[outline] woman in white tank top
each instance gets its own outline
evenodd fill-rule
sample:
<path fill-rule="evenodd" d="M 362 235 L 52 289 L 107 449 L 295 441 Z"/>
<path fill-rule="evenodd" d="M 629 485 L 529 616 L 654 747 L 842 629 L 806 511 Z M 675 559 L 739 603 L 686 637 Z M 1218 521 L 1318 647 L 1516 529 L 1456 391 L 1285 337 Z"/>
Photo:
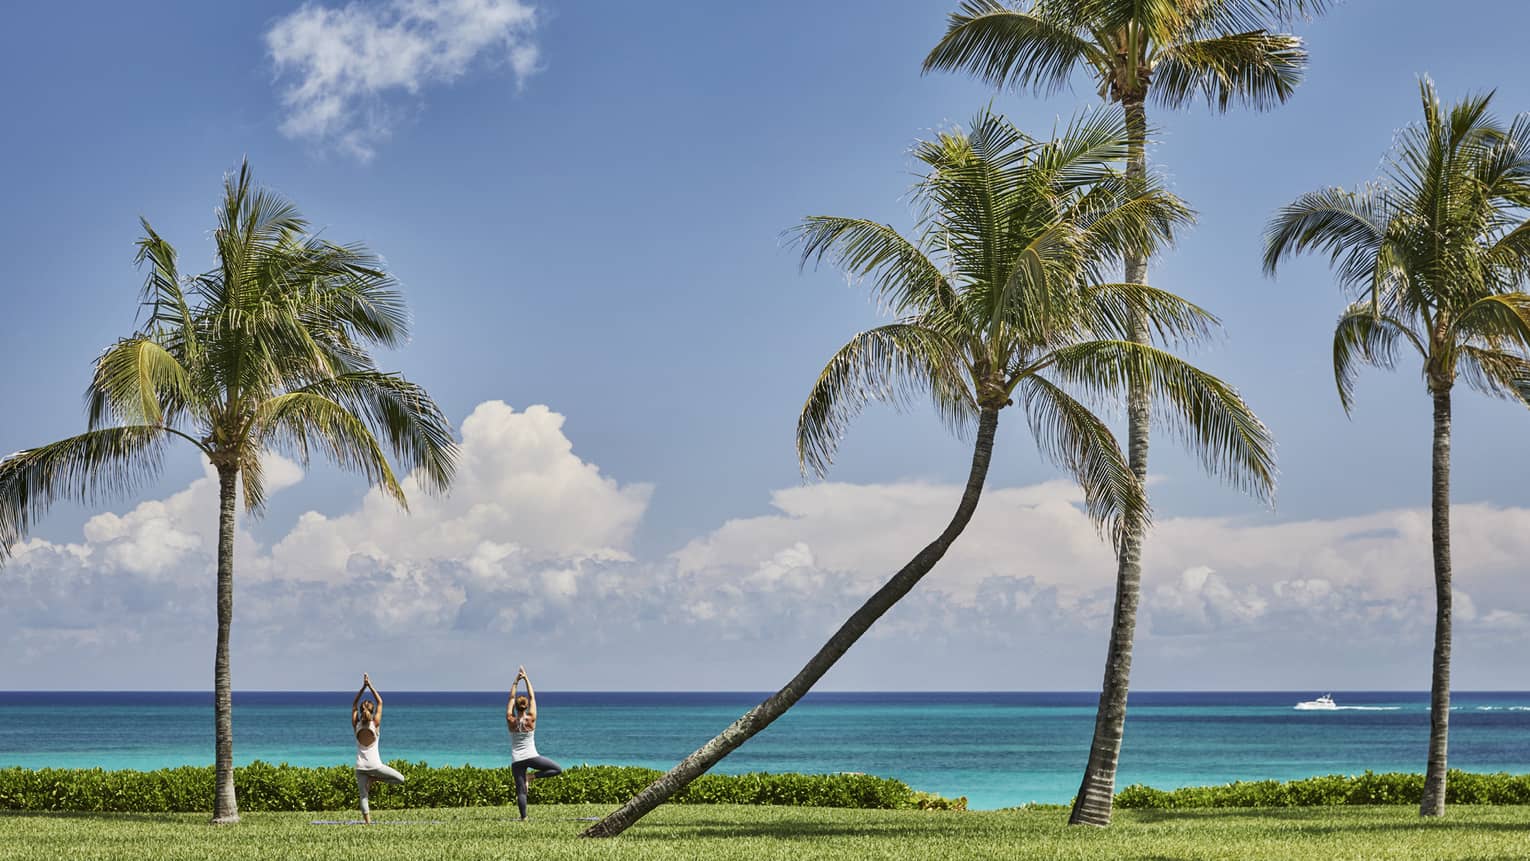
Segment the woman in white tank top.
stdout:
<path fill-rule="evenodd" d="M 527 790 L 532 777 L 546 778 L 561 775 L 561 768 L 553 761 L 537 753 L 534 740 L 537 712 L 534 691 L 523 667 L 520 667 L 507 703 L 506 717 L 511 743 L 512 772 L 516 783 L 517 802 L 522 822 L 527 818 Z M 524 679 L 526 686 L 526 695 L 517 697 L 516 689 Z M 528 774 L 528 769 L 535 769 L 534 774 Z"/>
<path fill-rule="evenodd" d="M 369 798 L 370 787 L 373 782 L 404 783 L 405 779 L 401 774 L 384 763 L 379 753 L 380 727 L 382 712 L 382 697 L 372 685 L 368 675 L 364 673 L 362 686 L 353 701 L 351 723 L 357 748 L 355 769 L 363 820 L 366 824 L 371 825 Z M 362 700 L 363 695 L 370 690 L 375 700 Z"/>

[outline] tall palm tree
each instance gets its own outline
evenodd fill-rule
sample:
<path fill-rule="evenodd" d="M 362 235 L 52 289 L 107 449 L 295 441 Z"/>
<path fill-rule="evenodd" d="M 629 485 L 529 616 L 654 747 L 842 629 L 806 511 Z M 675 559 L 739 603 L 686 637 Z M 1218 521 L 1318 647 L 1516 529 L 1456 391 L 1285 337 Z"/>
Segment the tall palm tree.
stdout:
<path fill-rule="evenodd" d="M 1491 94 L 1468 97 L 1445 110 L 1430 80 L 1420 83 L 1424 120 L 1404 130 L 1395 144 L 1383 182 L 1354 191 L 1332 188 L 1305 194 L 1274 216 L 1266 235 L 1265 269 L 1273 275 L 1282 260 L 1308 250 L 1328 254 L 1340 282 L 1356 300 L 1341 313 L 1334 334 L 1333 359 L 1339 397 L 1347 414 L 1352 408 L 1355 377 L 1360 364 L 1393 369 L 1399 344 L 1411 347 L 1421 359 L 1423 383 L 1433 402 L 1432 485 L 1432 549 L 1437 609 L 1431 682 L 1431 731 L 1421 815 L 1443 815 L 1446 797 L 1452 585 L 1449 526 L 1450 492 L 1451 395 L 1458 376 L 1477 391 L 1530 405 L 1530 295 L 1522 291 L 1530 276 L 1530 113 L 1504 127 L 1489 114 Z"/>
<path fill-rule="evenodd" d="M 798 421 L 797 446 L 803 470 L 825 474 L 842 433 L 867 402 L 875 400 L 905 406 L 925 396 L 959 436 L 976 431 L 970 473 L 957 510 L 943 531 L 861 606 L 786 685 L 584 834 L 608 837 L 619 833 L 787 711 L 885 613 L 931 570 L 966 527 L 980 499 L 1001 411 L 1018 396 L 1041 451 L 1072 474 L 1082 487 L 1087 511 L 1101 528 L 1113 532 L 1124 519 L 1146 517 L 1144 496 L 1107 426 L 1084 404 L 1118 392 L 1130 380 L 1140 380 L 1173 404 L 1188 437 L 1234 480 L 1256 485 L 1267 482 L 1271 471 L 1266 430 L 1230 387 L 1169 353 L 1128 340 L 1131 319 L 1142 315 L 1170 340 L 1198 339 L 1216 324 L 1213 317 L 1173 295 L 1138 284 L 1104 283 L 1100 275 L 1130 248 L 1164 243 L 1190 215 L 1182 203 L 1145 178 L 1127 179 L 1116 167 L 1126 154 L 1126 126 L 1119 111 L 1104 111 L 1076 120 L 1058 140 L 1033 141 L 1000 116 L 980 114 L 968 133 L 946 133 L 917 146 L 914 153 L 927 169 L 915 192 L 920 208 L 917 239 L 907 239 L 890 226 L 855 218 L 809 217 L 794 232 L 805 264 L 831 258 L 850 275 L 869 280 L 875 295 L 899 319 L 855 336 L 833 356 L 814 384 Z"/>
<path fill-rule="evenodd" d="M 1262 109 L 1285 101 L 1299 82 L 1307 59 L 1300 38 L 1269 31 L 1299 14 L 1321 12 L 1328 0 L 1033 0 L 1020 8 L 1000 0 L 967 0 L 949 17 L 947 32 L 924 60 L 924 70 L 964 70 L 997 87 L 1053 92 L 1067 84 L 1076 70 L 1083 67 L 1103 99 L 1124 106 L 1129 133 L 1128 177 L 1142 177 L 1147 171 L 1148 98 L 1171 110 L 1201 98 L 1222 112 L 1235 102 Z M 1101 694 L 1088 762 L 1070 816 L 1070 824 L 1108 825 L 1111 819 L 1116 771 L 1124 731 L 1146 520 L 1128 520 L 1118 547 L 1116 597 Z M 1129 462 L 1139 481 L 1147 480 L 1151 406 L 1148 391 L 1138 386 L 1127 393 Z M 1146 284 L 1149 247 L 1127 249 L 1124 280 Z M 1132 340 L 1149 343 L 1148 321 L 1139 318 L 1131 331 Z"/>
<path fill-rule="evenodd" d="M 195 447 L 216 469 L 219 485 L 215 676 L 215 824 L 239 821 L 233 774 L 229 641 L 232 618 L 236 493 L 251 513 L 264 508 L 261 454 L 281 451 L 306 463 L 313 447 L 344 467 L 358 471 L 403 506 L 406 498 L 378 438 L 385 440 L 397 460 L 427 492 L 445 491 L 457 456 L 449 423 L 423 389 L 396 374 L 378 371 L 367 351 L 370 345 L 397 346 L 407 338 L 407 312 L 395 283 L 365 247 L 337 245 L 315 238 L 292 204 L 270 191 L 254 187 L 248 163 L 227 180 L 214 236 L 218 266 L 204 274 L 182 279 L 174 248 L 144 222 L 136 260 L 146 269 L 144 325 L 100 354 L 87 394 L 89 430 L 77 436 L 23 451 L 0 461 L 0 561 L 57 498 L 92 501 L 107 495 L 128 495 L 159 473 L 166 445 L 178 439 Z"/>

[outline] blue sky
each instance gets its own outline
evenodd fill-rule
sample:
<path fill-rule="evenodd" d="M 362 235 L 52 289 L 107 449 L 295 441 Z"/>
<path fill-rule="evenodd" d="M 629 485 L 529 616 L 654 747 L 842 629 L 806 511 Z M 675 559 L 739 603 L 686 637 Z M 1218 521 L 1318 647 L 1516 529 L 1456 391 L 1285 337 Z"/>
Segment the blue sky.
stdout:
<path fill-rule="evenodd" d="M 991 103 L 1037 134 L 1096 98 L 1086 83 L 1046 101 L 918 70 L 951 4 L 914 0 L 695 4 L 393 1 L 345 6 L 283 2 L 11 9 L 0 47 L 9 133 L 0 139 L 6 269 L 0 452 L 76 433 L 91 358 L 132 325 L 139 276 L 130 265 L 141 214 L 178 247 L 188 271 L 210 262 L 209 230 L 222 176 L 245 157 L 334 240 L 368 242 L 403 282 L 416 320 L 413 343 L 384 361 L 425 385 L 458 423 L 487 401 L 479 449 L 505 480 L 483 482 L 481 503 L 516 497 L 498 525 L 426 557 L 367 538 L 363 482 L 318 464 L 274 498 L 266 518 L 245 524 L 251 563 L 235 637 L 239 677 L 258 687 L 326 687 L 355 673 L 342 661 L 284 676 L 291 655 L 252 632 L 322 650 L 384 627 L 375 656 L 417 688 L 493 687 L 439 668 L 444 656 L 511 643 L 564 674 L 548 687 L 614 688 L 641 671 L 666 688 L 747 688 L 774 685 L 888 572 L 880 551 L 934 536 L 969 457 L 929 414 L 870 409 L 844 443 L 830 485 L 803 486 L 791 442 L 797 410 L 822 361 L 850 335 L 878 319 L 865 295 L 831 271 L 801 273 L 779 235 L 807 213 L 862 215 L 906 226 L 911 143 Z M 1155 688 L 1278 687 L 1326 686 L 1420 688 L 1427 686 L 1427 548 L 1411 530 L 1427 499 L 1428 403 L 1413 371 L 1364 376 L 1355 418 L 1345 419 L 1333 391 L 1327 344 L 1340 299 L 1321 260 L 1296 261 L 1271 282 L 1258 269 L 1262 225 L 1274 209 L 1307 189 L 1372 179 L 1396 129 L 1417 117 L 1417 75 L 1431 74 L 1447 98 L 1496 86 L 1500 114 L 1530 110 L 1530 82 L 1520 62 L 1530 7 L 1502 0 L 1469 17 L 1437 5 L 1353 0 L 1299 28 L 1313 55 L 1308 78 L 1289 104 L 1271 113 L 1156 112 L 1153 159 L 1201 220 L 1150 277 L 1223 316 L 1227 337 L 1196 358 L 1238 386 L 1280 441 L 1280 504 L 1272 513 L 1203 477 L 1166 437 L 1156 447 L 1154 497 L 1166 537 L 1149 545 L 1140 681 Z M 201 687 L 212 628 L 201 523 L 164 522 L 167 509 L 201 520 L 198 461 L 184 452 L 141 497 L 90 508 L 59 506 L 35 533 L 47 545 L 0 572 L 4 651 L 24 656 L 0 672 L 0 687 Z M 940 687 L 1084 689 L 1096 684 L 1110 562 L 1097 546 L 1025 523 L 1033 498 L 1069 505 L 1014 414 L 1003 427 L 992 482 L 1015 505 L 937 576 L 826 684 L 847 688 L 895 685 L 911 641 L 930 668 L 965 665 Z M 1464 687 L 1526 687 L 1504 650 L 1530 630 L 1518 536 L 1530 530 L 1523 410 L 1464 393 L 1457 400 L 1458 587 L 1474 605 L 1457 646 Z M 278 548 L 354 515 L 347 550 L 324 576 L 283 569 Z M 311 79 L 304 59 L 334 63 L 361 32 L 401 39 L 347 65 L 351 78 Z M 312 607 L 359 583 L 378 590 L 366 605 L 334 620 L 274 609 Z M 610 660 L 610 643 L 643 642 L 651 654 Z M 1044 606 L 1072 621 L 1043 633 L 1033 624 Z M 317 97 L 354 109 L 349 121 L 325 120 Z M 706 660 L 693 654 L 697 637 L 722 641 Z M 483 562 L 482 544 L 518 548 Z M 1460 549 L 1479 528 L 1488 549 Z M 1271 644 L 1310 642 L 1272 659 Z M 465 14 L 500 11 L 490 26 Z"/>

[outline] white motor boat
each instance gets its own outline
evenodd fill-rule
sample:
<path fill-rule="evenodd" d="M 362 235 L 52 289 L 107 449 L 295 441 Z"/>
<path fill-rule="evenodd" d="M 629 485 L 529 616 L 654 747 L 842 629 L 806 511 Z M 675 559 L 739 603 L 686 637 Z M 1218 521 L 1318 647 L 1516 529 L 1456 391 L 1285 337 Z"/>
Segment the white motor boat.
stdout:
<path fill-rule="evenodd" d="M 1314 700 L 1300 702 L 1293 707 L 1298 710 L 1333 710 L 1338 708 L 1335 702 L 1330 694 L 1325 694 Z"/>

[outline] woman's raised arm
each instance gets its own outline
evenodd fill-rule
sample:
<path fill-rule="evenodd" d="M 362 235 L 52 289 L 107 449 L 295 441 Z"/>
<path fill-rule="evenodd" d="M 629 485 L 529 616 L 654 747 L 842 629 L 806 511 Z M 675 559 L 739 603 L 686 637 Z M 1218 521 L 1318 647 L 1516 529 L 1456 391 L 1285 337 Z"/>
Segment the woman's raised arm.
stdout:
<path fill-rule="evenodd" d="M 514 718 L 514 705 L 518 688 L 521 680 L 525 677 L 522 671 L 516 677 L 509 692 L 506 708 L 506 716 L 507 724 L 513 724 Z"/>
<path fill-rule="evenodd" d="M 362 685 L 358 690 L 353 700 L 351 719 L 352 727 L 354 728 L 359 719 L 359 703 L 368 686 L 366 679 L 366 675 L 364 673 L 364 680 Z"/>
<path fill-rule="evenodd" d="M 369 677 L 364 672 L 364 683 L 367 688 L 371 690 L 373 696 L 376 702 L 376 709 L 374 717 L 375 722 L 380 725 L 383 709 L 383 699 L 381 695 L 370 681 Z"/>
<path fill-rule="evenodd" d="M 527 689 L 528 705 L 527 716 L 534 724 L 537 714 L 537 710 L 535 693 L 529 678 L 522 667 L 520 671 L 520 677 L 525 680 Z"/>

